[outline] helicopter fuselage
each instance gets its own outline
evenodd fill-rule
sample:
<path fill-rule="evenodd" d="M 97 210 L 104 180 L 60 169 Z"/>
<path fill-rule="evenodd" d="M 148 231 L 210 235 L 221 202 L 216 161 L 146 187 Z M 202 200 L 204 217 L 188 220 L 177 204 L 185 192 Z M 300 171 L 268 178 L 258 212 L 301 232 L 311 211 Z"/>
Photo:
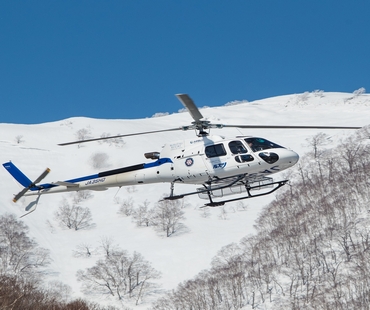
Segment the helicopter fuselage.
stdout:
<path fill-rule="evenodd" d="M 202 184 L 214 180 L 241 175 L 247 175 L 249 180 L 259 179 L 284 170 L 296 164 L 299 158 L 298 154 L 266 139 L 246 136 L 238 136 L 234 138 L 226 138 L 219 136 L 206 136 L 193 139 L 175 141 L 164 146 L 161 152 L 152 152 L 154 161 L 116 169 L 74 179 L 52 183 L 41 184 L 30 189 L 25 196 L 61 192 L 88 190 L 105 190 L 111 187 L 116 187 L 166 182 L 167 183 Z"/>

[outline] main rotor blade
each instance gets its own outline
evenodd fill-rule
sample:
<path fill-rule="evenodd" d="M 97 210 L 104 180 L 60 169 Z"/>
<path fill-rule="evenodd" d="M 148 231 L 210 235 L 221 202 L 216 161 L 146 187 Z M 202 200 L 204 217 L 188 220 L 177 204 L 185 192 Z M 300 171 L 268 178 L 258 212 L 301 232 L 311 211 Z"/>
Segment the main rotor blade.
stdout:
<path fill-rule="evenodd" d="M 64 146 L 68 145 L 84 143 L 89 142 L 104 140 L 118 138 L 132 136 L 148 134 L 164 132 L 172 131 L 176 131 L 183 130 L 182 126 L 178 128 L 175 128 L 160 130 L 151 131 L 135 133 L 118 135 L 105 137 L 95 138 L 83 140 L 74 141 L 70 142 L 63 143 L 57 144 L 60 146 Z"/>
<path fill-rule="evenodd" d="M 186 94 L 176 94 L 177 97 L 184 106 L 184 108 L 185 106 L 192 117 L 196 122 L 199 122 L 203 117 L 198 108 L 190 97 Z"/>
<path fill-rule="evenodd" d="M 310 126 L 290 125 L 222 125 L 223 127 L 236 128 L 258 129 L 359 129 L 363 127 L 359 126 Z"/>

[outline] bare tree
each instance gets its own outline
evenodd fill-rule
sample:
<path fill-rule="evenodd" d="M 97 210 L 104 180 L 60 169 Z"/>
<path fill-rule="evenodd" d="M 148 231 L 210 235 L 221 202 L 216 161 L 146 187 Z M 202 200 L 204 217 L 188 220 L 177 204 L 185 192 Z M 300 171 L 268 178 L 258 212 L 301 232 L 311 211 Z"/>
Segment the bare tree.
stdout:
<path fill-rule="evenodd" d="M 342 157 L 346 162 L 348 166 L 348 172 L 351 173 L 355 172 L 358 165 L 361 161 L 361 156 L 363 156 L 365 147 L 361 142 L 356 139 L 356 137 L 349 137 L 349 138 L 341 142 L 339 150 Z"/>
<path fill-rule="evenodd" d="M 307 144 L 312 147 L 313 151 L 313 156 L 315 159 L 319 158 L 322 154 L 324 150 L 322 149 L 321 148 L 331 143 L 332 142 L 331 137 L 326 134 L 321 132 L 310 138 L 308 138 L 305 140 L 309 143 Z"/>
<path fill-rule="evenodd" d="M 118 249 L 113 243 L 113 239 L 109 237 L 102 237 L 100 241 L 100 246 L 106 258 L 107 257 L 108 257 Z"/>
<path fill-rule="evenodd" d="M 299 95 L 297 95 L 297 99 L 298 103 L 300 100 L 302 103 L 306 103 L 310 95 L 311 94 L 307 91 Z"/>
<path fill-rule="evenodd" d="M 162 200 L 157 203 L 154 209 L 153 221 L 154 225 L 161 230 L 166 232 L 167 238 L 179 230 L 185 228 L 185 225 L 181 222 L 184 218 L 185 220 L 184 213 L 182 210 L 182 202 L 179 200 Z"/>
<path fill-rule="evenodd" d="M 82 310 L 119 310 L 111 306 L 102 307 L 97 304 L 87 302 L 81 299 L 78 299 L 70 301 L 70 295 L 71 291 L 69 287 L 61 283 L 57 282 L 49 283 L 46 288 L 39 287 L 37 282 L 30 280 L 26 280 L 19 277 L 15 277 L 4 275 L 0 275 L 0 309 L 20 309 L 24 310 L 39 309 Z"/>
<path fill-rule="evenodd" d="M 122 137 L 110 138 L 107 137 L 114 136 L 109 133 L 104 132 L 101 136 L 102 139 L 104 140 L 100 140 L 99 143 L 107 143 L 111 146 L 112 145 L 119 146 L 123 146 L 125 143 Z M 119 134 L 115 135 L 118 136 Z M 106 139 L 103 138 L 108 138 Z"/>
<path fill-rule="evenodd" d="M 76 133 L 76 136 L 78 141 L 81 141 L 91 138 L 91 130 L 86 128 L 81 128 L 83 129 L 79 129 Z"/>
<path fill-rule="evenodd" d="M 42 276 L 50 260 L 48 251 L 38 246 L 36 242 L 28 237 L 28 227 L 21 221 L 11 214 L 5 214 L 0 216 L 0 309 L 45 309 L 86 310 L 90 309 L 101 310 L 114 310 L 115 308 L 110 306 L 106 307 L 102 307 L 96 304 L 86 302 L 80 299 L 70 301 L 71 289 L 69 286 L 57 281 L 50 282 L 46 284 L 42 282 Z"/>
<path fill-rule="evenodd" d="M 53 299 L 63 303 L 67 303 L 69 302 L 71 298 L 70 297 L 72 293 L 72 288 L 69 286 L 59 281 L 51 281 L 47 283 L 46 290 L 48 292 L 49 298 L 52 297 Z"/>
<path fill-rule="evenodd" d="M 213 258 L 212 263 L 212 267 L 222 266 L 226 264 L 231 263 L 236 256 L 240 255 L 240 248 L 236 243 L 232 243 L 223 247 L 218 251 L 217 255 Z"/>
<path fill-rule="evenodd" d="M 367 90 L 363 87 L 362 87 L 358 89 L 353 92 L 353 94 L 356 98 L 357 97 L 365 93 L 366 91 Z"/>
<path fill-rule="evenodd" d="M 225 207 L 226 206 L 222 206 L 220 209 L 219 219 L 223 220 L 227 220 L 228 218 L 228 212 Z"/>
<path fill-rule="evenodd" d="M 240 201 L 236 203 L 237 210 L 242 211 L 247 211 L 248 209 L 248 205 L 246 204 L 244 203 L 246 202 Z"/>
<path fill-rule="evenodd" d="M 132 213 L 133 220 L 135 221 L 137 226 L 142 226 L 144 225 L 148 227 L 154 224 L 154 218 L 153 209 L 149 208 L 150 202 L 147 200 L 145 200 L 144 203 L 139 205 L 139 207 L 133 210 Z"/>
<path fill-rule="evenodd" d="M 89 208 L 85 208 L 77 205 L 70 205 L 66 199 L 64 198 L 60 207 L 55 213 L 55 219 L 59 222 L 61 226 L 65 226 L 70 229 L 80 230 L 81 229 L 86 229 L 94 227 L 94 225 L 92 222 L 92 217 L 91 212 Z"/>
<path fill-rule="evenodd" d="M 16 219 L 15 215 L 9 214 L 0 216 L 0 273 L 26 277 L 26 278 L 33 277 L 43 271 L 42 267 L 46 267 L 50 261 L 48 250 L 38 247 L 35 241 L 28 237 L 28 227 L 22 222 Z"/>
<path fill-rule="evenodd" d="M 129 298 L 135 298 L 137 305 L 146 293 L 146 291 L 151 285 L 150 280 L 159 278 L 160 274 L 143 258 L 141 254 L 135 252 L 130 256 L 127 251 L 115 250 L 103 259 L 97 261 L 97 263 L 92 267 L 85 270 L 79 270 L 77 273 L 77 279 L 82 282 L 84 290 L 87 294 L 92 291 L 102 294 L 107 294 L 122 300 L 126 297 Z"/>
<path fill-rule="evenodd" d="M 23 135 L 17 135 L 15 138 L 16 143 L 19 144 L 24 142 L 23 137 Z"/>
<path fill-rule="evenodd" d="M 79 191 L 72 193 L 72 199 L 74 204 L 78 204 L 85 200 L 91 199 L 93 196 L 92 192 L 88 190 L 82 190 L 84 191 Z"/>
<path fill-rule="evenodd" d="M 86 243 L 82 243 L 76 246 L 76 250 L 73 251 L 73 255 L 76 257 L 89 257 L 91 256 L 93 251 L 92 252 L 92 247 L 90 244 Z"/>
<path fill-rule="evenodd" d="M 94 225 L 92 222 L 92 217 L 90 209 L 88 207 L 74 206 L 72 207 L 73 221 L 73 227 L 75 230 L 92 228 Z"/>
<path fill-rule="evenodd" d="M 120 206 L 118 213 L 123 214 L 121 215 L 129 216 L 133 214 L 134 210 L 134 202 L 132 198 L 133 197 L 126 198 L 128 199 L 123 200 Z"/>
<path fill-rule="evenodd" d="M 318 90 L 315 90 L 311 93 L 313 93 L 315 97 L 319 97 L 320 98 L 324 97 L 324 91 L 322 90 L 316 89 Z"/>

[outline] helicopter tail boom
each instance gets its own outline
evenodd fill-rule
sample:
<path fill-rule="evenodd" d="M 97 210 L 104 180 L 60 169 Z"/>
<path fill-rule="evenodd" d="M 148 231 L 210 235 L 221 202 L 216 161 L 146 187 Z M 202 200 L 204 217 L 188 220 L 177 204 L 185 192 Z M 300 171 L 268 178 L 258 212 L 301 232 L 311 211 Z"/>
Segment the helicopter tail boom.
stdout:
<path fill-rule="evenodd" d="M 40 181 L 45 178 L 50 171 L 49 167 L 34 181 L 32 181 L 19 169 L 10 161 L 2 165 L 22 187 L 22 189 L 18 194 L 14 195 L 13 202 L 17 202 L 22 196 L 39 196 L 45 194 L 86 190 L 90 190 L 99 191 L 106 190 L 110 187 L 119 187 L 128 185 L 132 185 L 144 183 L 144 179 L 154 182 L 163 182 L 158 176 L 159 166 L 171 164 L 172 160 L 169 158 L 158 158 L 155 162 L 139 164 L 102 172 L 77 178 L 61 181 L 40 184 Z"/>

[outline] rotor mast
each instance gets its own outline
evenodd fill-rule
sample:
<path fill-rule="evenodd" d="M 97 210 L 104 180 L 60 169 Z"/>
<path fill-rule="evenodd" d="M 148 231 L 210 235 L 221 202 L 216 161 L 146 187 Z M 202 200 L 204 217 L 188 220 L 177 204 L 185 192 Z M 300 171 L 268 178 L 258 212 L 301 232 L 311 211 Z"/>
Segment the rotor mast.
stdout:
<path fill-rule="evenodd" d="M 189 126 L 184 126 L 181 128 L 185 131 L 191 129 L 195 129 L 197 132 L 197 136 L 201 137 L 210 135 L 209 134 L 210 127 L 211 128 L 221 128 L 224 126 L 221 124 L 211 124 L 211 122 L 207 120 L 201 120 L 204 119 L 203 115 L 201 114 L 198 108 L 188 94 L 176 94 L 176 96 L 183 105 L 188 111 L 194 120 Z"/>

